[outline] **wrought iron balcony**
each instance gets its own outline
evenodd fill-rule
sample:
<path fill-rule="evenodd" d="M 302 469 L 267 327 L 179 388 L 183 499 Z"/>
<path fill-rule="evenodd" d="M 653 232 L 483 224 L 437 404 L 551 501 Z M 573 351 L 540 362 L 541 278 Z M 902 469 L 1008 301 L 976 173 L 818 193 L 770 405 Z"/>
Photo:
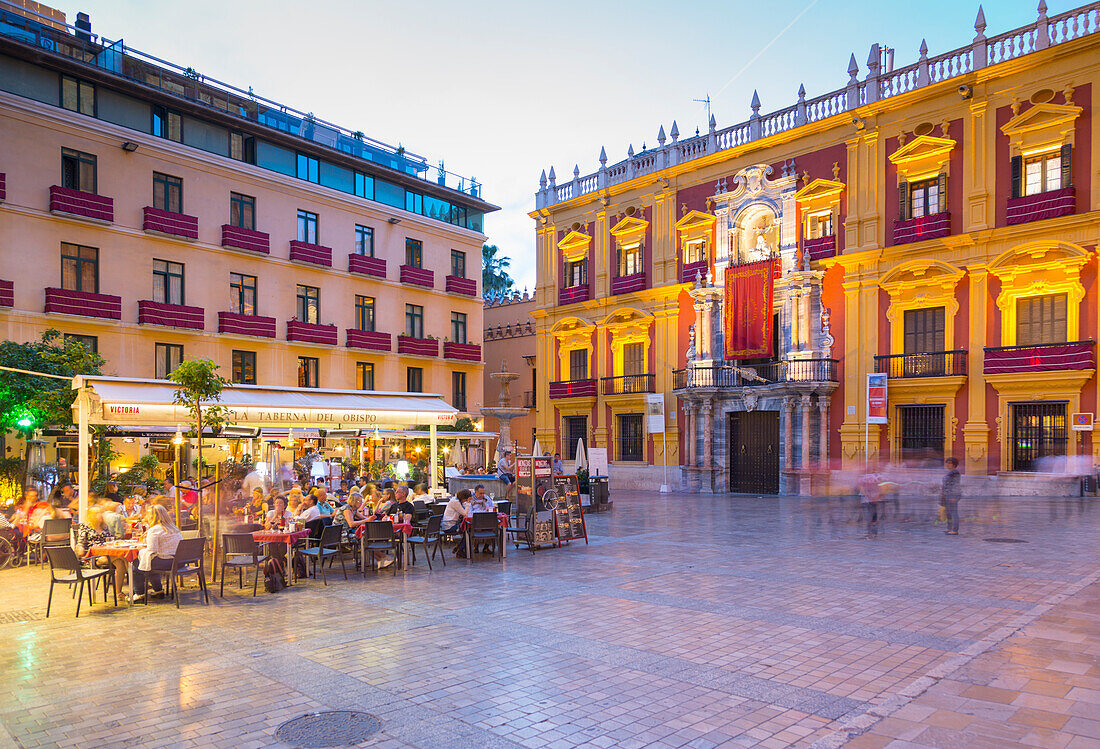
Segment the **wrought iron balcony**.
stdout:
<path fill-rule="evenodd" d="M 338 334 L 336 326 L 332 324 L 328 325 L 302 322 L 293 319 L 287 321 L 287 340 L 335 346 L 338 340 Z"/>
<path fill-rule="evenodd" d="M 823 236 L 823 237 L 807 239 L 803 239 L 803 251 L 809 255 L 811 261 L 820 260 L 826 258 L 836 256 L 836 235 Z"/>
<path fill-rule="evenodd" d="M 198 307 L 157 302 L 150 300 L 138 300 L 138 324 L 145 324 L 201 330 L 204 328 L 204 308 Z"/>
<path fill-rule="evenodd" d="M 371 257 L 354 253 L 350 253 L 348 257 L 348 268 L 350 272 L 363 274 L 385 279 L 387 266 L 385 258 Z"/>
<path fill-rule="evenodd" d="M 611 294 L 616 295 L 629 293 L 645 289 L 647 281 L 645 272 L 612 278 L 611 283 Z"/>
<path fill-rule="evenodd" d="M 655 374 L 641 374 L 639 375 L 630 375 L 601 378 L 603 395 L 613 395 L 637 393 L 655 393 Z"/>
<path fill-rule="evenodd" d="M 355 329 L 346 329 L 346 347 L 351 348 L 380 351 L 392 351 L 392 337 L 390 333 L 374 331 L 366 331 Z"/>
<path fill-rule="evenodd" d="M 549 388 L 549 397 L 553 399 L 579 397 L 595 397 L 597 394 L 597 381 L 593 378 L 565 381 L 551 382 Z"/>
<path fill-rule="evenodd" d="M 430 288 L 434 288 L 434 272 L 431 270 L 408 265 L 400 265 L 400 277 L 401 284 L 408 284 Z"/>
<path fill-rule="evenodd" d="M 754 387 L 797 382 L 838 382 L 836 359 L 800 359 L 778 361 L 753 365 L 716 364 L 707 366 L 694 366 L 674 371 L 674 390 L 697 388 L 729 388 Z"/>
<path fill-rule="evenodd" d="M 113 223 L 113 198 L 54 185 L 50 189 L 50 199 L 49 208 L 50 212 L 82 217 L 105 223 Z"/>
<path fill-rule="evenodd" d="M 893 240 L 895 245 L 899 245 L 949 236 L 951 232 L 951 214 L 947 211 L 910 219 L 895 221 L 893 227 Z"/>
<path fill-rule="evenodd" d="M 222 236 L 221 243 L 223 247 L 228 247 L 266 254 L 270 254 L 270 236 L 263 232 L 225 224 L 221 226 Z"/>
<path fill-rule="evenodd" d="M 332 267 L 332 248 L 296 240 L 290 240 L 289 245 L 289 259 L 292 261 L 303 262 L 328 267 Z"/>
<path fill-rule="evenodd" d="M 1073 214 L 1075 210 L 1075 189 L 1071 186 L 1057 190 L 1053 190 L 1038 194 L 1014 198 L 1010 198 L 1007 202 L 1006 224 L 1012 225 Z"/>
<path fill-rule="evenodd" d="M 397 336 L 398 354 L 406 354 L 435 357 L 439 357 L 439 340 L 432 338 L 421 338 L 402 335 Z"/>
<path fill-rule="evenodd" d="M 889 378 L 938 377 L 945 376 L 965 376 L 967 372 L 967 350 L 955 350 L 952 351 L 875 356 L 876 372 L 887 373 Z"/>
<path fill-rule="evenodd" d="M 450 293 L 459 294 L 469 296 L 476 296 L 477 290 L 477 283 L 475 279 L 468 278 L 451 275 L 445 276 L 445 292 Z"/>
<path fill-rule="evenodd" d="M 524 392 L 523 401 L 523 408 L 537 408 L 537 404 L 534 390 L 529 390 Z"/>
<path fill-rule="evenodd" d="M 481 362 L 481 348 L 480 344 L 461 343 L 446 341 L 443 344 L 443 358 L 462 361 Z"/>
<path fill-rule="evenodd" d="M 984 370 L 985 374 L 1033 372 L 1055 370 L 1083 370 L 1095 367 L 1095 340 L 1073 342 L 985 348 Z M 1036 382 L 1036 389 L 1041 391 L 1041 383 Z"/>
<path fill-rule="evenodd" d="M 585 301 L 590 298 L 589 285 L 581 285 L 579 286 L 568 287 L 559 289 L 559 306 Z"/>
<path fill-rule="evenodd" d="M 219 323 L 218 332 L 224 334 L 233 334 L 272 338 L 276 338 L 277 318 L 223 311 L 218 313 Z"/>
<path fill-rule="evenodd" d="M 146 206 L 143 210 L 143 231 L 183 238 L 197 241 L 198 235 L 198 217 L 164 210 Z"/>
<path fill-rule="evenodd" d="M 68 314 L 117 320 L 121 320 L 121 297 L 118 296 L 48 287 L 45 291 L 45 312 Z"/>
<path fill-rule="evenodd" d="M 705 279 L 709 271 L 709 261 L 704 259 L 700 261 L 684 264 L 681 269 L 680 279 L 681 283 L 694 283 L 699 276 Z"/>

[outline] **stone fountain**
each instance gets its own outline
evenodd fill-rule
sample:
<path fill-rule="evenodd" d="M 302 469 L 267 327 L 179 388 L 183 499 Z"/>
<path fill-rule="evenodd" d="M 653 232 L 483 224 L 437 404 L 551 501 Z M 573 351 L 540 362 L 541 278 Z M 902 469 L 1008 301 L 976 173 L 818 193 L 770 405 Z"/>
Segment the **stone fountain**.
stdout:
<path fill-rule="evenodd" d="M 527 414 L 527 408 L 511 406 L 511 395 L 510 391 L 511 383 L 520 377 L 519 373 L 506 371 L 506 362 L 502 361 L 500 372 L 491 372 L 488 376 L 500 382 L 500 392 L 497 406 L 487 407 L 481 407 L 480 412 L 483 417 L 492 417 L 497 419 L 499 423 L 499 435 L 496 453 L 498 458 L 503 455 L 505 450 L 515 450 L 511 434 L 510 420 Z"/>

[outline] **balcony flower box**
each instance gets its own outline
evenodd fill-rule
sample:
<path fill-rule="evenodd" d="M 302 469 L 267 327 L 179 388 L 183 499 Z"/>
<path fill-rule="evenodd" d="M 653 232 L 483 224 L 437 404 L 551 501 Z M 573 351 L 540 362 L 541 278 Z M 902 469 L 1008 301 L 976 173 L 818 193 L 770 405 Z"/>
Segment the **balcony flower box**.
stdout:
<path fill-rule="evenodd" d="M 611 282 L 611 295 L 625 294 L 642 290 L 646 288 L 646 278 L 644 273 L 637 273 L 632 275 L 613 278 Z"/>
<path fill-rule="evenodd" d="M 583 286 L 566 287 L 559 290 L 559 306 L 585 301 L 590 298 L 589 287 L 585 285 Z"/>
<path fill-rule="evenodd" d="M 473 297 L 477 295 L 477 285 L 476 280 L 452 275 L 447 275 L 445 279 L 445 289 L 447 293 L 451 293 L 465 295 Z"/>
<path fill-rule="evenodd" d="M 144 208 L 143 231 L 161 234 L 193 240 L 198 240 L 198 218 L 193 216 L 180 213 L 176 213 L 147 206 Z"/>
<path fill-rule="evenodd" d="M 477 362 L 481 362 L 481 346 L 477 344 L 465 344 L 446 341 L 443 345 L 443 357 L 446 359 Z"/>
<path fill-rule="evenodd" d="M 224 334 L 245 335 L 269 338 L 275 338 L 277 323 L 276 318 L 228 312 L 218 312 L 219 321 L 218 332 Z"/>
<path fill-rule="evenodd" d="M 1083 370 L 1095 367 L 1094 341 L 1080 341 L 1067 343 L 985 348 L 984 373 L 989 374 L 1035 372 L 1057 370 Z M 1037 392 L 1041 392 L 1041 381 L 1036 381 Z"/>
<path fill-rule="evenodd" d="M 893 231 L 894 245 L 899 245 L 949 236 L 951 232 L 951 215 L 948 211 L 911 219 L 894 222 Z"/>
<path fill-rule="evenodd" d="M 338 341 L 338 331 L 335 325 L 327 325 L 307 323 L 294 320 L 287 320 L 287 341 L 294 341 L 335 346 Z"/>
<path fill-rule="evenodd" d="M 45 289 L 45 312 L 78 315 L 83 316 L 117 320 L 121 320 L 121 297 L 88 292 L 68 290 L 50 287 Z"/>
<path fill-rule="evenodd" d="M 346 347 L 351 348 L 379 351 L 392 351 L 392 337 L 390 333 L 374 331 L 365 331 L 354 329 L 346 329 Z"/>
<path fill-rule="evenodd" d="M 400 282 L 404 284 L 410 284 L 430 288 L 434 288 L 434 272 L 430 270 L 407 265 L 400 265 Z"/>
<path fill-rule="evenodd" d="M 6 173 L 0 173 L 0 202 L 4 202 L 6 198 Z"/>
<path fill-rule="evenodd" d="M 113 199 L 93 193 L 84 192 L 53 185 L 50 189 L 50 198 L 49 209 L 51 213 L 76 216 L 106 223 L 113 223 Z"/>
<path fill-rule="evenodd" d="M 549 397 L 552 399 L 582 397 L 595 397 L 597 393 L 597 381 L 594 379 L 584 379 L 580 380 L 576 380 L 556 382 L 551 382 L 549 388 Z"/>
<path fill-rule="evenodd" d="M 425 338 L 418 338 L 402 335 L 397 336 L 398 348 L 398 353 L 416 355 L 435 357 L 439 356 L 439 342 L 437 339 Z"/>
<path fill-rule="evenodd" d="M 686 264 L 681 268 L 680 283 L 694 283 L 699 275 L 705 280 L 709 271 L 709 264 L 707 260 L 704 260 Z"/>
<path fill-rule="evenodd" d="M 12 281 L 0 280 L 0 307 L 14 307 L 14 282 Z"/>
<path fill-rule="evenodd" d="M 294 240 L 290 240 L 289 260 L 294 261 L 303 262 L 328 267 L 332 267 L 332 250 L 331 248 Z"/>
<path fill-rule="evenodd" d="M 349 272 L 357 273 L 382 278 L 386 278 L 386 261 L 384 258 L 364 256 L 356 253 L 351 253 L 348 257 L 348 268 Z"/>
<path fill-rule="evenodd" d="M 204 329 L 204 309 L 200 307 L 161 303 L 148 300 L 139 300 L 138 305 L 138 323 L 199 330 Z"/>
<path fill-rule="evenodd" d="M 830 235 L 817 238 L 803 240 L 803 249 L 804 253 L 808 254 L 810 260 L 815 261 L 836 256 L 836 235 Z"/>
<path fill-rule="evenodd" d="M 267 233 L 229 225 L 221 225 L 221 243 L 222 247 L 241 249 L 266 254 L 270 254 L 270 237 Z"/>
<path fill-rule="evenodd" d="M 1075 213 L 1075 191 L 1073 187 L 1050 191 L 1034 195 L 1012 198 L 1007 201 L 1007 224 L 1011 225 L 1068 215 Z"/>

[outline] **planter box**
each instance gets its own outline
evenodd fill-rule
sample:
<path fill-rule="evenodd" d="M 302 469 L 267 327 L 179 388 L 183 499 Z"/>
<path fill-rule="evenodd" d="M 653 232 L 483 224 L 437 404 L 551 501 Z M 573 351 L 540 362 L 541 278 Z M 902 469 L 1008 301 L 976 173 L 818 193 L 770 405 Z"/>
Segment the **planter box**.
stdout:
<path fill-rule="evenodd" d="M 55 185 L 50 187 L 50 200 L 49 209 L 51 213 L 56 213 L 77 216 L 101 222 L 109 223 L 113 222 L 113 198 L 66 188 Z"/>
<path fill-rule="evenodd" d="M 138 323 L 200 330 L 204 329 L 204 308 L 161 303 L 148 300 L 139 300 L 138 305 Z"/>
<path fill-rule="evenodd" d="M 224 334 L 233 334 L 272 338 L 276 338 L 276 318 L 272 317 L 255 316 L 229 312 L 218 312 L 219 321 L 218 332 Z"/>
<path fill-rule="evenodd" d="M 471 296 L 476 296 L 477 290 L 477 285 L 476 280 L 451 275 L 447 275 L 445 279 L 445 288 L 446 292 Z"/>
<path fill-rule="evenodd" d="M 270 238 L 269 234 L 262 232 L 229 225 L 221 225 L 221 246 L 226 247 L 247 250 L 264 254 L 270 254 Z"/>
<path fill-rule="evenodd" d="M 611 294 L 615 295 L 629 293 L 642 290 L 646 288 L 646 278 L 644 273 L 638 273 L 627 276 L 613 278 L 611 282 Z"/>
<path fill-rule="evenodd" d="M 1067 215 L 1075 213 L 1075 191 L 1073 187 L 1033 195 L 1008 199 L 1007 204 L 1007 224 L 1011 225 Z"/>
<path fill-rule="evenodd" d="M 143 231 L 157 233 L 194 240 L 198 239 L 198 217 L 166 211 L 147 206 L 144 208 Z"/>
<path fill-rule="evenodd" d="M 0 280 L 0 307 L 14 307 L 14 282 L 10 281 Z"/>
<path fill-rule="evenodd" d="M 697 275 L 701 275 L 705 283 L 709 270 L 709 265 L 708 261 L 704 260 L 684 265 L 681 270 L 680 279 L 680 283 L 695 283 Z"/>
<path fill-rule="evenodd" d="M 949 236 L 951 232 L 951 215 L 948 211 L 903 221 L 894 221 L 893 236 L 894 245 L 910 243 Z"/>
<path fill-rule="evenodd" d="M 379 332 L 375 331 L 363 331 L 355 329 L 346 329 L 346 346 L 349 348 L 380 351 L 391 351 L 392 347 L 392 337 L 390 333 Z"/>
<path fill-rule="evenodd" d="M 589 299 L 589 288 L 586 284 L 585 286 L 579 286 L 563 288 L 559 290 L 559 306 L 585 301 Z"/>
<path fill-rule="evenodd" d="M 481 362 L 481 346 L 477 344 L 464 344 L 453 342 L 444 342 L 443 347 L 443 357 L 446 359 L 477 362 Z"/>
<path fill-rule="evenodd" d="M 400 265 L 400 282 L 430 288 L 434 288 L 434 272 L 430 270 L 406 265 Z"/>
<path fill-rule="evenodd" d="M 338 341 L 338 332 L 335 325 L 310 324 L 290 319 L 287 323 L 287 340 L 336 346 Z"/>
<path fill-rule="evenodd" d="M 398 353 L 435 357 L 439 356 L 439 342 L 437 339 L 421 338 L 417 338 L 400 335 L 397 337 L 398 347 Z"/>
<path fill-rule="evenodd" d="M 121 297 L 87 292 L 67 290 L 51 287 L 45 289 L 45 313 L 59 313 L 117 320 L 121 320 Z"/>
<path fill-rule="evenodd" d="M 803 241 L 803 251 L 808 254 L 811 261 L 820 260 L 826 258 L 836 256 L 836 239 L 835 235 L 831 235 L 814 239 L 807 239 Z"/>
<path fill-rule="evenodd" d="M 380 278 L 386 278 L 386 260 L 383 258 L 366 256 L 355 253 L 351 253 L 348 257 L 348 268 L 349 272 L 364 274 Z"/>
<path fill-rule="evenodd" d="M 292 239 L 289 244 L 290 248 L 289 253 L 289 259 L 293 261 L 305 262 L 326 267 L 332 267 L 332 252 L 331 248 L 298 241 Z"/>

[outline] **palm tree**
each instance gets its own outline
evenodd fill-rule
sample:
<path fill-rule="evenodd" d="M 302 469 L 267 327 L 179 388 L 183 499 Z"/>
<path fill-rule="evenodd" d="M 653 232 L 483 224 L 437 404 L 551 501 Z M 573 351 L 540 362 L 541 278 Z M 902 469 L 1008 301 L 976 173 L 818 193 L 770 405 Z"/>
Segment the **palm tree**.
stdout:
<path fill-rule="evenodd" d="M 510 291 L 515 283 L 506 270 L 510 267 L 510 260 L 507 256 L 499 255 L 498 246 L 485 244 L 482 251 L 483 271 L 482 280 L 483 296 L 488 297 Z"/>

